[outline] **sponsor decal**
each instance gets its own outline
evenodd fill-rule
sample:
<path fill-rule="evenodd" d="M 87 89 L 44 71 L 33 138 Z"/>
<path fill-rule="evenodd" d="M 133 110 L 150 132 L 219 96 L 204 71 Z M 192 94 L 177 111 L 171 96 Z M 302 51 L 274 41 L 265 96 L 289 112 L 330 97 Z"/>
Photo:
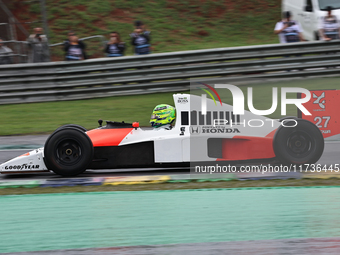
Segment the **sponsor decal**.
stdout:
<path fill-rule="evenodd" d="M 201 132 L 201 128 L 198 126 L 195 127 L 191 126 L 190 129 L 190 134 L 200 134 Z"/>
<path fill-rule="evenodd" d="M 4 170 L 30 170 L 39 169 L 40 167 L 40 165 L 35 165 L 23 164 L 21 165 L 13 165 L 5 166 Z"/>
<path fill-rule="evenodd" d="M 196 126 L 191 126 L 190 129 L 190 134 L 194 135 L 199 134 L 206 134 L 225 133 L 241 133 L 239 129 L 237 128 L 232 128 L 220 126 L 215 126 L 217 127 L 211 126 L 202 126 L 204 127 Z"/>
<path fill-rule="evenodd" d="M 183 136 L 185 132 L 185 127 L 181 127 L 180 130 L 181 131 L 180 136 Z"/>
<path fill-rule="evenodd" d="M 240 133 L 239 129 L 237 128 L 233 128 L 217 127 L 202 127 L 202 133 Z"/>
<path fill-rule="evenodd" d="M 313 112 L 313 116 L 308 116 L 302 113 L 301 116 L 302 118 L 310 121 L 316 125 L 320 130 L 324 137 L 324 138 L 328 138 L 333 136 L 337 138 L 340 133 L 340 116 L 338 112 L 340 107 L 340 90 L 311 90 L 313 100 L 308 101 L 305 105 L 309 111 Z"/>
<path fill-rule="evenodd" d="M 188 98 L 186 97 L 179 97 L 177 101 L 179 104 L 185 104 L 189 102 Z"/>
<path fill-rule="evenodd" d="M 321 99 L 325 99 L 325 92 L 321 92 L 323 93 L 319 96 L 316 95 L 314 91 L 312 94 L 313 94 L 313 98 L 317 98 L 316 99 L 313 103 L 314 104 L 318 104 L 321 109 L 325 109 L 325 105 L 323 105 L 327 102 L 324 100 L 320 101 Z M 314 111 L 316 111 L 315 109 Z"/>

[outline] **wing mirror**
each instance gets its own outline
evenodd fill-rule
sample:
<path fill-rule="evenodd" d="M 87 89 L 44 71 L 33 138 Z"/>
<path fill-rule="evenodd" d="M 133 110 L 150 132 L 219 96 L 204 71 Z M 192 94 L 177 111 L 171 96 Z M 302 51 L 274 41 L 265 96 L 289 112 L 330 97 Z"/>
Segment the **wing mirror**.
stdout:
<path fill-rule="evenodd" d="M 102 127 L 103 120 L 99 119 L 101 120 L 98 120 L 99 127 Z"/>
<path fill-rule="evenodd" d="M 132 125 L 133 128 L 137 129 L 139 126 L 139 122 L 133 122 Z"/>

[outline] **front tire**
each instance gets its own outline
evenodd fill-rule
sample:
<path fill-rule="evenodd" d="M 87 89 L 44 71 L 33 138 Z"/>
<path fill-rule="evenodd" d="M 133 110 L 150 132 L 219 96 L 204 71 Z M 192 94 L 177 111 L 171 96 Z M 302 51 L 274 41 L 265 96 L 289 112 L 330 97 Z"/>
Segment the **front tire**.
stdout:
<path fill-rule="evenodd" d="M 273 141 L 273 146 L 276 157 L 280 163 L 285 164 L 313 164 L 317 162 L 322 155 L 324 148 L 324 139 L 321 132 L 314 124 L 309 121 L 301 119 L 296 119 L 297 125 L 293 127 L 296 123 L 293 121 L 286 121 L 285 125 L 289 127 L 280 126 L 276 132 Z"/>
<path fill-rule="evenodd" d="M 75 176 L 85 171 L 92 161 L 94 151 L 92 142 L 85 132 L 79 129 L 74 127 L 66 127 L 55 131 L 47 140 L 45 144 L 44 151 L 44 157 L 45 163 L 48 169 L 51 170 L 57 174 L 64 176 Z"/>
<path fill-rule="evenodd" d="M 55 132 L 61 130 L 59 129 L 71 128 L 69 127 L 73 128 L 78 129 L 84 132 L 87 132 L 87 129 L 79 125 L 75 124 L 69 124 L 61 126 L 54 131 Z"/>

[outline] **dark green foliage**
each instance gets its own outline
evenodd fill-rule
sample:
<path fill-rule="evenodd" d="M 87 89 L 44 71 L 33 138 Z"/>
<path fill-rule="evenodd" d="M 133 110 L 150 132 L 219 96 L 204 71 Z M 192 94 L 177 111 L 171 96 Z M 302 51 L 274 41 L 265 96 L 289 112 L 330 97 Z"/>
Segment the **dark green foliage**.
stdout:
<path fill-rule="evenodd" d="M 93 0 L 89 1 L 77 0 L 46 0 L 49 24 L 51 31 L 51 40 L 54 44 L 64 37 L 69 29 L 77 31 L 78 35 L 82 37 L 100 34 L 107 36 L 110 31 L 116 31 L 120 32 L 122 40 L 126 42 L 129 47 L 125 53 L 129 54 L 133 53 L 129 35 L 134 29 L 133 24 L 135 20 L 142 20 L 146 25 L 147 29 L 152 31 L 152 53 L 221 47 L 273 43 L 278 42 L 277 36 L 274 35 L 273 30 L 275 24 L 280 18 L 281 0 L 251 0 L 243 2 L 238 1 L 210 0 L 199 1 L 193 0 L 174 0 L 170 1 L 162 0 L 147 0 L 143 1 L 137 0 Z M 20 3 L 27 8 L 29 13 L 23 12 L 21 19 L 26 21 L 33 15 L 35 20 L 40 20 L 40 4 L 32 2 L 28 4 Z M 87 41 L 89 51 L 93 57 L 102 57 L 103 55 L 96 42 L 92 41 Z"/>

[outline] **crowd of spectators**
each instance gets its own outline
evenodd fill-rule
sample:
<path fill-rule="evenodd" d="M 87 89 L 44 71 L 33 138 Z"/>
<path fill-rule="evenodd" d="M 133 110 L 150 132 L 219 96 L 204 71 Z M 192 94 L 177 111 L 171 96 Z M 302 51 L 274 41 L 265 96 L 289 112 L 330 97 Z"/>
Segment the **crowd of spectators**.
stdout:
<path fill-rule="evenodd" d="M 288 11 L 283 13 L 283 18 L 281 21 L 277 22 L 273 33 L 278 34 L 280 43 L 291 43 L 296 42 L 305 41 L 302 34 L 302 29 L 298 21 L 293 20 L 291 13 Z M 335 15 L 332 15 L 333 8 L 329 5 L 327 8 L 327 15 L 323 17 L 319 23 L 319 36 L 321 40 L 325 41 L 329 41 L 335 39 L 339 39 L 340 31 L 340 25 L 339 21 Z"/>
<path fill-rule="evenodd" d="M 281 21 L 277 22 L 275 27 L 274 29 L 274 33 L 278 34 L 280 43 L 291 43 L 295 42 L 304 41 L 304 39 L 302 34 L 302 30 L 300 25 L 298 22 L 291 19 L 291 13 L 288 11 L 284 13 L 284 17 Z"/>
<path fill-rule="evenodd" d="M 37 27 L 27 39 L 29 49 L 28 62 L 35 63 L 50 61 L 49 44 L 47 36 L 43 34 L 43 28 Z M 283 19 L 277 22 L 273 32 L 278 35 L 280 43 L 288 43 L 305 41 L 302 34 L 302 29 L 299 23 L 292 19 L 292 14 L 288 11 L 283 13 Z M 131 40 L 131 44 L 134 49 L 134 54 L 137 55 L 151 54 L 150 35 L 150 31 L 146 30 L 145 25 L 140 21 L 135 21 L 134 26 L 134 31 L 130 34 Z M 68 38 L 64 41 L 63 46 L 66 61 L 77 61 L 87 59 L 86 49 L 86 45 L 82 40 L 81 41 L 73 30 L 68 33 Z M 327 41 L 335 39 L 339 39 L 340 31 L 340 26 L 336 16 L 332 15 L 332 7 L 327 7 L 327 15 L 321 20 L 319 32 L 320 38 L 322 40 Z M 120 34 L 116 31 L 110 33 L 109 38 L 104 47 L 104 52 L 107 57 L 117 57 L 124 56 L 127 47 L 125 42 L 121 41 Z M 13 62 L 12 59 L 13 51 L 1 43 L 3 41 L 0 37 L 0 64 L 9 64 Z"/>
<path fill-rule="evenodd" d="M 77 35 L 72 31 L 68 33 L 68 39 L 66 40 L 65 41 L 63 45 L 65 53 L 65 60 L 68 61 L 82 60 L 87 59 L 87 56 L 85 52 L 85 47 L 86 49 L 85 43 L 80 40 L 79 39 Z"/>
<path fill-rule="evenodd" d="M 134 48 L 134 51 L 135 55 L 142 55 L 149 54 L 151 53 L 150 48 L 150 31 L 145 30 L 145 26 L 141 21 L 137 21 L 134 23 L 135 27 L 134 32 L 130 34 L 131 40 L 131 44 Z M 117 32 L 111 32 L 109 41 L 106 44 L 104 51 L 107 55 L 109 57 L 116 57 L 123 56 L 126 49 L 126 45 L 124 41 L 123 43 L 120 38 L 120 34 Z"/>
<path fill-rule="evenodd" d="M 320 28 L 320 35 L 321 39 L 325 41 L 329 41 L 335 39 L 339 39 L 340 31 L 340 26 L 336 16 L 331 14 L 333 9 L 331 6 L 328 6 L 327 9 L 327 15 L 324 17 L 323 18 Z"/>
<path fill-rule="evenodd" d="M 117 57 L 122 56 L 124 55 L 125 47 L 125 43 L 121 41 L 120 36 L 118 32 L 114 32 L 110 33 L 110 38 L 108 42 L 106 44 L 104 51 L 107 55 L 109 57 Z"/>
<path fill-rule="evenodd" d="M 38 27 L 34 28 L 33 32 L 27 39 L 27 43 L 29 48 L 28 59 L 28 63 L 33 63 L 50 62 L 50 56 L 48 37 L 43 33 L 43 28 Z M 68 33 L 68 38 L 64 41 L 62 49 L 65 53 L 65 61 L 76 61 L 88 59 L 86 52 L 86 44 L 80 39 L 73 30 Z M 131 44 L 134 49 L 134 54 L 138 55 L 151 54 L 150 45 L 150 31 L 146 30 L 145 25 L 140 21 L 135 21 L 134 25 L 135 29 L 130 35 L 131 39 Z M 127 46 L 121 39 L 120 34 L 115 31 L 110 33 L 110 36 L 104 47 L 104 52 L 107 57 L 117 57 L 124 56 Z M 13 51 L 9 48 L 0 43 L 0 64 L 8 64 L 12 63 L 12 59 Z M 4 40 L 0 40 L 0 42 Z"/>
<path fill-rule="evenodd" d="M 150 52 L 150 31 L 147 31 L 143 23 L 139 21 L 136 21 L 135 24 L 135 28 L 134 32 L 130 34 L 130 36 L 132 39 L 131 43 L 135 48 L 135 53 L 136 55 L 140 55 L 149 54 Z"/>
<path fill-rule="evenodd" d="M 43 29 L 39 27 L 38 28 L 34 28 L 34 33 L 29 36 L 27 40 L 29 48 L 28 62 L 34 63 L 43 62 L 48 62 L 50 61 L 48 40 L 47 36 L 43 34 Z"/>

